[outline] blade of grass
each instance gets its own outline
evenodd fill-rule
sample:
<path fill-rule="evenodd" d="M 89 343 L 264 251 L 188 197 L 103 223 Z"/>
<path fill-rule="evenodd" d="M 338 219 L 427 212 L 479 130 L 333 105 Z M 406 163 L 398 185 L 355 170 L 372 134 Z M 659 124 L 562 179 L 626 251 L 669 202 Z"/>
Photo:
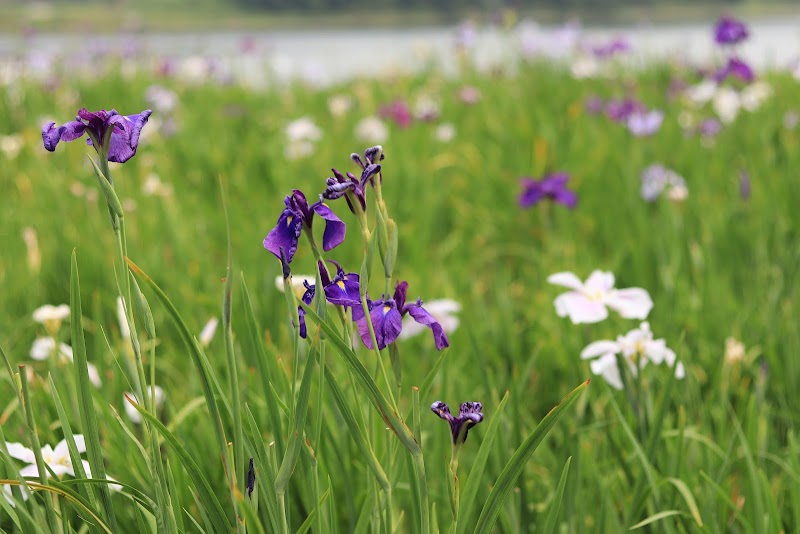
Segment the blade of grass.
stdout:
<path fill-rule="evenodd" d="M 677 510 L 666 510 L 654 514 L 636 524 L 631 526 L 629 530 L 634 530 L 651 524 L 671 516 L 684 515 L 684 512 Z"/>
<path fill-rule="evenodd" d="M 86 348 L 83 330 L 81 298 L 79 276 L 76 252 L 73 248 L 71 259 L 70 288 L 70 323 L 75 372 L 78 386 L 78 402 L 80 418 L 82 423 L 88 459 L 93 477 L 100 479 L 106 478 L 96 412 L 93 404 L 92 393 L 95 389 L 89 378 Z M 118 528 L 109 490 L 106 485 L 101 485 L 98 489 L 103 512 L 103 518 L 115 532 Z"/>
<path fill-rule="evenodd" d="M 464 532 L 467 527 L 474 524 L 470 519 L 474 511 L 474 502 L 480 488 L 483 476 L 495 439 L 499 432 L 499 427 L 502 417 L 501 417 L 509 397 L 509 393 L 507 390 L 500 402 L 492 412 L 492 416 L 487 429 L 483 435 L 481 445 L 476 455 L 460 496 L 460 513 L 464 516 L 459 525 L 459 532 Z"/>
<path fill-rule="evenodd" d="M 332 326 L 320 319 L 316 312 L 304 303 L 300 302 L 300 304 L 306 312 L 308 318 L 313 319 L 323 330 L 328 337 L 327 339 L 333 344 L 348 366 L 352 370 L 357 381 L 367 394 L 370 400 L 379 412 L 385 422 L 393 431 L 412 454 L 419 454 L 421 451 L 416 439 L 405 423 L 394 410 L 366 369 L 346 343 Z"/>
<path fill-rule="evenodd" d="M 688 506 L 690 514 L 695 521 L 698 527 L 703 528 L 703 523 L 700 512 L 693 495 L 686 483 L 679 479 L 675 478 L 667 478 L 668 482 L 675 486 Z"/>
<path fill-rule="evenodd" d="M 550 508 L 544 529 L 544 534 L 553 534 L 556 530 L 557 523 L 569 471 L 572 457 L 569 457 L 563 469 L 553 500 L 551 501 Z"/>
<path fill-rule="evenodd" d="M 218 405 L 212 389 L 210 372 L 204 364 L 204 359 L 198 344 L 194 339 L 191 332 L 173 304 L 163 291 L 149 276 L 130 260 L 126 258 L 129 266 L 134 273 L 151 288 L 164 306 L 177 328 L 181 337 L 187 348 L 199 377 L 204 396 L 211 416 L 212 423 L 220 452 L 221 458 L 226 458 L 228 454 L 227 443 Z"/>
<path fill-rule="evenodd" d="M 485 502 L 476 526 L 475 533 L 490 533 L 505 501 L 512 492 L 513 487 L 531 456 L 541 442 L 560 419 L 588 386 L 591 381 L 587 380 L 576 388 L 545 416 L 539 424 L 520 446 L 506 465 L 499 476 Z"/>
<path fill-rule="evenodd" d="M 278 453 L 283 454 L 284 450 L 282 425 L 279 408 L 277 394 L 274 383 L 280 376 L 284 379 L 281 385 L 284 393 L 289 389 L 285 381 L 285 375 L 279 367 L 275 359 L 267 357 L 260 335 L 261 331 L 256 320 L 250 296 L 242 273 L 240 277 L 240 283 L 248 334 L 255 356 L 256 369 L 261 380 L 262 389 L 267 408 L 267 416 Z M 284 403 L 284 412 L 289 411 Z"/>
<path fill-rule="evenodd" d="M 149 421 L 154 429 L 159 433 L 175 452 L 184 468 L 189 475 L 199 496 L 198 501 L 199 507 L 202 508 L 215 532 L 230 532 L 232 527 L 219 501 L 208 480 L 191 455 L 181 444 L 175 436 L 155 417 L 130 397 L 126 395 L 126 399 L 141 415 Z"/>

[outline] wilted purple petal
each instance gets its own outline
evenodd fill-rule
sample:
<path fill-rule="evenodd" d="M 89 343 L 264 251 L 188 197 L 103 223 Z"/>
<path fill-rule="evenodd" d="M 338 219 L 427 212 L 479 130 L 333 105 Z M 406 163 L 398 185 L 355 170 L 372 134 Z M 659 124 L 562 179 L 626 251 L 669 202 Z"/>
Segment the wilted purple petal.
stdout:
<path fill-rule="evenodd" d="M 295 212 L 287 208 L 283 211 L 279 217 L 277 225 L 270 231 L 264 240 L 263 244 L 266 249 L 280 259 L 281 257 L 281 248 L 284 250 L 286 262 L 290 264 L 296 251 L 303 224 L 302 218 Z"/>

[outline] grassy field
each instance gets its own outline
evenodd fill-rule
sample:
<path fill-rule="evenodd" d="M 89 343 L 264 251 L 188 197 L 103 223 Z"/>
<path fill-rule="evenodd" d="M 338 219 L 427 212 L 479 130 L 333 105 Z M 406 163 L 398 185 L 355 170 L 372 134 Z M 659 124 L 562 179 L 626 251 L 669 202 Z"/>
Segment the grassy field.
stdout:
<path fill-rule="evenodd" d="M 390 80 L 362 79 L 323 89 L 302 85 L 260 91 L 111 68 L 99 77 L 61 76 L 57 83 L 20 79 L 0 88 L 0 134 L 18 133 L 19 153 L 0 152 L 0 185 L 3 189 L 0 344 L 9 363 L 0 380 L 1 440 L 37 450 L 77 433 L 85 436 L 94 482 L 77 483 L 62 471 L 44 481 L 46 489 L 12 507 L 0 498 L 0 527 L 7 532 L 197 531 L 434 532 L 620 532 L 632 527 L 651 532 L 793 532 L 800 528 L 800 453 L 797 406 L 800 381 L 798 310 L 800 133 L 786 114 L 800 109 L 799 83 L 784 72 L 766 75 L 773 94 L 754 112 L 743 111 L 713 139 L 689 135 L 679 123 L 686 99 L 668 97 L 672 79 L 695 82 L 694 71 L 664 64 L 634 73 L 612 64 L 609 77 L 577 80 L 565 68 L 523 60 L 515 72 L 478 73 L 466 67 L 456 80 L 431 71 Z M 423 96 L 439 103 L 438 118 L 402 127 L 386 119 L 381 199 L 367 186 L 367 228 L 376 244 L 369 248 L 343 198 L 327 203 L 349 228 L 343 245 L 321 254 L 363 277 L 372 300 L 407 279 L 409 301 L 449 298 L 461 304 L 459 328 L 448 332 L 450 348 L 438 352 L 429 333 L 397 341 L 377 354 L 355 339 L 349 314 L 315 300 L 306 316 L 309 337 L 300 339 L 290 319 L 297 305 L 276 287 L 282 264 L 261 245 L 295 187 L 315 202 L 333 168 L 361 173 L 348 156 L 371 145 L 356 135 L 355 124 L 397 98 L 413 103 Z M 648 365 L 620 391 L 609 386 L 579 354 L 592 341 L 615 339 L 641 323 L 615 313 L 596 324 L 575 324 L 556 314 L 553 301 L 567 289 L 546 282 L 551 273 L 571 271 L 584 281 L 595 268 L 615 273 L 618 288 L 644 287 L 655 305 L 646 319 L 686 368 L 681 381 L 664 365 Z M 127 278 L 106 202 L 88 158 L 96 153 L 80 139 L 47 153 L 39 136 L 42 123 L 67 123 L 81 107 L 133 114 L 151 106 L 144 95 L 155 82 L 176 93 L 173 135 L 166 130 L 167 114 L 155 109 L 135 157 L 110 169 L 124 214 L 127 257 L 144 272 Z M 585 110 L 588 97 L 619 98 L 631 94 L 666 115 L 654 136 L 637 138 L 625 126 Z M 71 314 L 53 336 L 73 347 L 75 364 L 56 358 L 31 360 L 31 344 L 46 331 L 30 314 L 43 304 L 71 304 Z M 545 199 L 528 210 L 519 207 L 520 176 L 538 177 L 563 170 L 579 200 L 574 210 Z M 455 448 L 446 424 L 427 409 L 435 401 L 481 401 L 485 419 Z M 685 178 L 688 197 L 647 202 L 640 195 L 640 173 L 659 161 Z M 167 401 L 142 425 L 129 419 L 124 398 L 140 378 L 163 387 Z M 322 133 L 306 157 L 287 158 L 286 126 L 300 117 L 310 117 Z M 303 236 L 290 268 L 294 276 L 316 273 L 315 255 Z M 28 463 L 0 447 L 0 478 L 8 485 Z M 121 290 L 132 304 L 133 346 L 119 325 L 116 299 Z M 211 316 L 222 320 L 211 343 L 191 343 Z M 329 98 L 345 95 L 352 105 L 342 116 L 330 113 Z M 392 265 L 391 242 L 387 216 L 397 224 L 397 256 Z M 103 385 L 90 386 L 86 363 L 96 366 Z M 465 85 L 479 90 L 477 103 L 460 99 Z M 442 123 L 455 129 L 451 141 L 436 139 Z M 255 492 L 247 496 L 249 458 L 255 471 Z M 104 474 L 124 485 L 107 492 Z M 322 219 L 315 217 L 316 243 L 322 243 Z M 79 465 L 77 447 L 62 464 Z"/>

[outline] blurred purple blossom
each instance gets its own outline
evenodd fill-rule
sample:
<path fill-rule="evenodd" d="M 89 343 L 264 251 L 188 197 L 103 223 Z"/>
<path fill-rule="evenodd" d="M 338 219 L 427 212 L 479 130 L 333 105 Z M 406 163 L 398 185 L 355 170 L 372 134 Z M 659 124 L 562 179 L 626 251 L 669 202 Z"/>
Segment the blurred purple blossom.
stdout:
<path fill-rule="evenodd" d="M 628 116 L 626 123 L 630 132 L 637 137 L 654 135 L 660 128 L 665 114 L 659 110 L 650 110 L 648 111 L 635 111 Z"/>
<path fill-rule="evenodd" d="M 461 87 L 458 94 L 459 98 L 463 103 L 468 104 L 475 104 L 480 100 L 481 96 L 480 90 L 473 86 L 466 85 Z"/>
<path fill-rule="evenodd" d="M 379 116 L 385 119 L 389 119 L 393 121 L 402 128 L 406 128 L 410 126 L 412 122 L 412 113 L 407 103 L 402 98 L 390 103 L 382 105 L 379 109 Z"/>
<path fill-rule="evenodd" d="M 539 180 L 535 180 L 529 177 L 524 177 L 521 179 L 522 191 L 518 199 L 519 205 L 523 208 L 528 208 L 536 204 L 546 197 L 571 209 L 575 208 L 577 204 L 577 194 L 567 188 L 568 174 L 563 172 L 545 176 Z"/>
<path fill-rule="evenodd" d="M 596 96 L 589 96 L 585 101 L 584 108 L 588 114 L 596 115 L 602 113 L 605 105 L 603 101 L 600 97 Z"/>
<path fill-rule="evenodd" d="M 755 74 L 752 68 L 744 61 L 734 56 L 729 58 L 725 66 L 719 69 L 714 73 L 713 78 L 718 84 L 724 81 L 727 77 L 732 76 L 746 83 L 752 82 L 755 78 Z"/>
<path fill-rule="evenodd" d="M 606 102 L 605 111 L 608 118 L 616 122 L 627 123 L 628 118 L 634 113 L 642 113 L 646 111 L 646 107 L 640 102 L 631 98 L 627 98 L 623 100 L 610 100 Z"/>
<path fill-rule="evenodd" d="M 653 164 L 646 168 L 642 173 L 640 177 L 641 181 L 641 195 L 644 200 L 648 202 L 654 202 L 666 189 L 670 199 L 677 201 L 683 200 L 688 193 L 685 180 L 675 172 L 667 168 L 660 164 Z"/>
<path fill-rule="evenodd" d="M 617 36 L 610 41 L 599 45 L 595 45 L 591 47 L 591 51 L 594 56 L 599 59 L 608 59 L 628 52 L 631 50 L 631 46 L 629 42 L 626 38 Z"/>
<path fill-rule="evenodd" d="M 714 38 L 716 43 L 724 46 L 737 44 L 743 41 L 748 37 L 749 33 L 744 23 L 730 16 L 725 15 L 720 18 L 715 27 L 714 32 Z"/>

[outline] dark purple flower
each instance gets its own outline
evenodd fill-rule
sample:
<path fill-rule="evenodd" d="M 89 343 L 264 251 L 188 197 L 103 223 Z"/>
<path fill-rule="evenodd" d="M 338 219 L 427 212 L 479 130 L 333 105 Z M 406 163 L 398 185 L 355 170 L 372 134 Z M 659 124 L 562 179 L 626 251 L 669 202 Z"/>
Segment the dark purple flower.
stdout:
<path fill-rule="evenodd" d="M 743 22 L 729 16 L 722 16 L 717 23 L 714 32 L 714 37 L 717 44 L 724 45 L 729 45 L 736 44 L 746 39 L 749 34 L 747 29 Z"/>
<path fill-rule="evenodd" d="M 255 488 L 256 477 L 253 458 L 251 457 L 249 461 L 249 465 L 247 474 L 246 487 L 246 491 L 250 499 Z"/>
<path fill-rule="evenodd" d="M 441 418 L 447 421 L 450 425 L 451 432 L 454 445 L 460 445 L 464 443 L 467 437 L 468 431 L 471 427 L 483 421 L 482 403 L 478 402 L 465 402 L 460 405 L 459 417 L 453 417 L 447 404 L 441 401 L 436 401 L 431 406 L 431 410 Z"/>
<path fill-rule="evenodd" d="M 442 327 L 430 313 L 422 307 L 422 300 L 418 298 L 415 303 L 406 303 L 406 296 L 408 284 L 405 280 L 396 285 L 393 298 L 385 298 L 381 300 L 373 301 L 367 300 L 370 319 L 372 323 L 378 345 L 378 349 L 382 349 L 396 340 L 402 330 L 402 317 L 407 313 L 418 323 L 431 328 L 437 351 L 449 346 L 449 341 Z M 352 316 L 358 327 L 360 337 L 368 349 L 374 349 L 369 331 L 369 325 L 363 309 L 360 305 L 352 308 Z"/>
<path fill-rule="evenodd" d="M 569 175 L 563 172 L 545 176 L 539 180 L 535 180 L 529 177 L 522 177 L 521 182 L 523 190 L 519 198 L 519 205 L 524 208 L 530 207 L 546 197 L 571 209 L 575 207 L 577 203 L 577 197 L 576 193 L 568 189 L 566 184 L 569 179 Z"/>
<path fill-rule="evenodd" d="M 631 98 L 627 98 L 623 100 L 609 100 L 606 104 L 605 112 L 608 118 L 616 122 L 625 123 L 631 114 L 645 112 L 647 108 L 641 103 Z"/>
<path fill-rule="evenodd" d="M 362 211 L 366 211 L 366 195 L 365 190 L 367 181 L 374 185 L 373 180 L 375 175 L 380 173 L 381 169 L 381 164 L 372 163 L 364 154 L 367 161 L 365 164 L 356 153 L 350 156 L 361 165 L 363 169 L 360 179 L 353 174 L 347 171 L 346 176 L 336 169 L 331 169 L 334 175 L 326 179 L 327 186 L 322 195 L 322 197 L 329 200 L 333 200 L 344 196 L 352 213 L 357 213 L 353 201 L 357 201 Z M 380 159 L 384 158 L 381 153 Z"/>
<path fill-rule="evenodd" d="M 736 57 L 730 57 L 726 65 L 715 72 L 713 76 L 714 79 L 718 84 L 725 80 L 728 76 L 733 76 L 744 82 L 749 83 L 755 79 L 755 74 L 752 68 L 744 61 Z"/>
<path fill-rule="evenodd" d="M 53 152 L 60 141 L 69 142 L 88 134 L 87 144 L 95 146 L 98 153 L 106 153 L 108 161 L 120 163 L 124 163 L 135 155 L 138 146 L 141 131 L 151 114 L 151 110 L 146 110 L 138 114 L 127 116 L 119 115 L 116 110 L 91 112 L 83 107 L 78 113 L 76 120 L 57 127 L 54 122 L 46 123 L 42 129 L 42 136 L 44 147 L 49 151 Z"/>
<path fill-rule="evenodd" d="M 344 241 L 346 230 L 345 223 L 340 220 L 321 199 L 310 207 L 302 191 L 294 189 L 292 194 L 285 198 L 285 208 L 279 217 L 277 225 L 269 233 L 264 240 L 264 247 L 280 259 L 280 249 L 283 248 L 287 263 L 291 262 L 296 251 L 300 235 L 304 227 L 310 230 L 312 226 L 313 217 L 315 213 L 327 221 L 323 235 L 323 250 L 328 251 L 336 247 Z"/>
<path fill-rule="evenodd" d="M 301 299 L 306 305 L 310 305 L 315 297 L 315 285 L 311 285 L 306 281 L 304 281 L 304 286 L 306 289 Z M 302 306 L 298 306 L 299 332 L 300 337 L 305 339 L 307 336 L 307 329 L 305 321 L 305 311 Z"/>
<path fill-rule="evenodd" d="M 358 274 L 352 272 L 346 274 L 340 265 L 332 260 L 328 260 L 336 266 L 336 275 L 330 280 L 328 272 L 322 262 L 318 262 L 319 270 L 323 287 L 327 301 L 335 305 L 355 307 L 361 307 L 359 282 L 360 278 Z"/>

